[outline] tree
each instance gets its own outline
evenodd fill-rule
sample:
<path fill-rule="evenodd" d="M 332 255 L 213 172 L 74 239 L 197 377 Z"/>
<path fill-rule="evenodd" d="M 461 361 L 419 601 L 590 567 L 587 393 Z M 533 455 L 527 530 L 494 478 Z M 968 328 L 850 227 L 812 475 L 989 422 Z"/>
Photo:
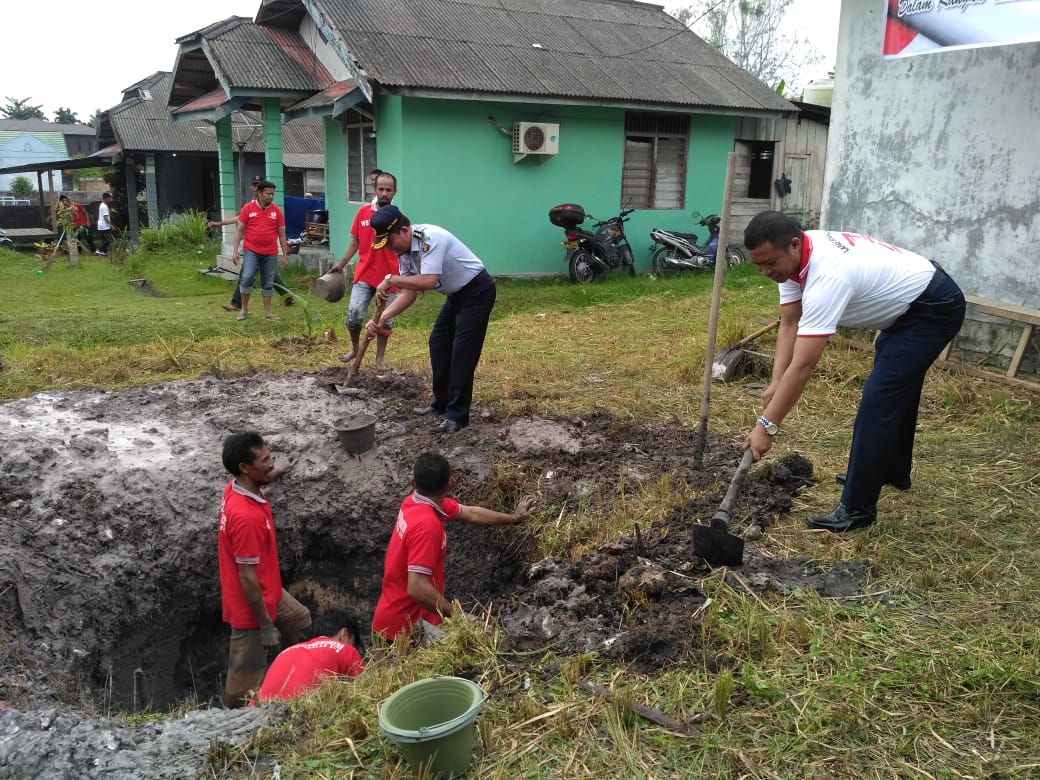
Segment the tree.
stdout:
<path fill-rule="evenodd" d="M 55 122 L 61 124 L 79 124 L 79 119 L 76 112 L 68 108 L 63 107 L 59 107 L 55 113 Z"/>
<path fill-rule="evenodd" d="M 96 129 L 100 126 L 102 111 L 100 108 L 95 110 L 94 114 L 92 115 L 90 119 L 87 123 L 92 128 Z"/>
<path fill-rule="evenodd" d="M 31 181 L 25 176 L 19 175 L 12 179 L 10 185 L 10 192 L 13 197 L 20 198 L 28 198 L 35 192 L 35 188 Z"/>
<path fill-rule="evenodd" d="M 787 35 L 780 32 L 785 15 L 794 0 L 699 0 L 694 5 L 678 9 L 673 15 L 700 35 L 723 55 L 774 89 L 781 83 L 791 86 L 803 70 L 822 61 L 822 57 L 805 36 Z"/>
<path fill-rule="evenodd" d="M 28 101 L 32 98 L 16 99 L 9 97 L 4 98 L 8 101 L 8 105 L 0 107 L 0 113 L 4 118 L 11 119 L 47 119 L 40 105 L 34 106 L 28 105 Z"/>

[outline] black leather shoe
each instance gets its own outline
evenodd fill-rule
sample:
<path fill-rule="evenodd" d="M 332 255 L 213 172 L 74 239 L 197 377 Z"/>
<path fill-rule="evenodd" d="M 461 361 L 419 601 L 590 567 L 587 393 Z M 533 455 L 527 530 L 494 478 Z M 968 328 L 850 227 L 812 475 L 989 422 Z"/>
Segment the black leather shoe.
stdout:
<path fill-rule="evenodd" d="M 866 527 L 872 525 L 876 520 L 876 507 L 865 509 L 849 509 L 843 503 L 839 502 L 837 508 L 822 516 L 805 518 L 808 527 L 826 530 L 834 532 L 843 532 Z"/>
<path fill-rule="evenodd" d="M 454 433 L 466 426 L 465 425 L 453 420 L 445 419 L 442 422 L 433 428 L 434 433 L 443 434 Z"/>
<path fill-rule="evenodd" d="M 912 485 L 911 481 L 908 479 L 904 482 L 885 482 L 884 484 L 905 492 L 910 490 Z M 847 480 L 847 473 L 842 472 L 835 475 L 835 480 L 838 484 L 845 485 Z"/>
<path fill-rule="evenodd" d="M 412 409 L 414 415 L 425 416 L 436 413 L 440 413 L 443 411 L 432 405 L 430 405 L 423 407 L 416 407 Z"/>

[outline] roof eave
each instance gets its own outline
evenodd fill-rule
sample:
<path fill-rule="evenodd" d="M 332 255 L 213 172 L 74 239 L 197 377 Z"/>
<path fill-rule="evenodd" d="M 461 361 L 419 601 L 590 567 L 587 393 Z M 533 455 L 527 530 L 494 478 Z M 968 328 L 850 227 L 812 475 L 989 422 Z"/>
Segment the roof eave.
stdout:
<path fill-rule="evenodd" d="M 764 108 L 732 107 L 671 103 L 661 103 L 621 99 L 587 98 L 567 96 L 554 96 L 517 93 L 501 93 L 474 91 L 459 91 L 409 87 L 391 88 L 381 85 L 381 91 L 388 94 L 410 97 L 492 102 L 529 103 L 619 108 L 627 110 L 674 112 L 741 117 L 776 118 L 797 112 L 793 105 L 790 111 Z"/>

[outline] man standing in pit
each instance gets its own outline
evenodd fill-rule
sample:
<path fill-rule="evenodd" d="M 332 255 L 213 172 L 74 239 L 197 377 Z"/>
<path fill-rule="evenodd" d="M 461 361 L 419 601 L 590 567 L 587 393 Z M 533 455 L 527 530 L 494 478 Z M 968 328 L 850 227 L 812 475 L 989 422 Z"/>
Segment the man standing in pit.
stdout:
<path fill-rule="evenodd" d="M 466 506 L 447 496 L 455 484 L 449 462 L 439 454 L 430 452 L 419 456 L 413 468 L 413 492 L 402 502 L 386 553 L 382 589 L 375 611 L 372 628 L 374 633 L 389 641 L 419 625 L 429 637 L 439 633 L 431 629 L 453 613 L 451 601 L 445 598 L 444 569 L 447 541 L 444 524 L 454 520 L 482 526 L 517 524 L 526 520 L 535 501 L 534 497 L 526 496 L 519 501 L 514 513 L 508 514 L 477 506 Z"/>
<path fill-rule="evenodd" d="M 359 258 L 354 270 L 353 281 L 345 324 L 352 343 L 352 350 L 340 358 L 349 363 L 354 359 L 359 349 L 361 329 L 377 287 L 388 274 L 396 273 L 399 267 L 397 257 L 389 248 L 373 249 L 374 233 L 370 225 L 371 216 L 381 208 L 389 206 L 396 194 L 397 186 L 396 178 L 391 174 L 381 171 L 376 177 L 375 185 L 376 199 L 374 204 L 365 204 L 358 209 L 351 230 L 351 239 L 341 260 L 329 270 L 342 273 L 356 252 Z M 384 358 L 389 336 L 381 331 L 376 337 L 376 369 L 382 371 L 385 367 Z M 392 319 L 385 322 L 385 331 L 393 330 Z M 393 301 L 393 292 L 386 300 Z"/>
<path fill-rule="evenodd" d="M 244 706 L 263 679 L 269 653 L 277 652 L 283 631 L 291 644 L 302 642 L 308 637 L 311 624 L 310 612 L 282 588 L 272 511 L 264 493 L 264 487 L 282 471 L 275 468 L 271 452 L 258 432 L 245 432 L 229 435 L 223 444 L 222 463 L 232 476 L 226 485 L 219 517 L 218 536 L 218 560 L 221 586 L 223 618 L 231 627 L 228 670 L 225 689 L 225 704 L 229 709 Z"/>
<path fill-rule="evenodd" d="M 380 317 L 371 319 L 366 326 L 371 336 L 376 336 L 387 321 L 413 304 L 419 291 L 437 290 L 445 295 L 446 299 L 434 323 L 429 339 L 429 347 L 433 384 L 433 398 L 428 406 L 413 409 L 419 415 L 438 414 L 444 418 L 433 430 L 441 435 L 454 433 L 469 424 L 474 374 L 480 357 L 496 295 L 495 282 L 480 259 L 450 232 L 434 225 L 412 225 L 407 217 L 392 204 L 378 210 L 371 218 L 371 226 L 376 234 L 373 249 L 389 246 L 399 259 L 399 274 L 388 274 L 377 287 L 376 293 L 380 301 L 388 300 L 392 287 L 401 288 L 397 298 L 387 305 Z"/>

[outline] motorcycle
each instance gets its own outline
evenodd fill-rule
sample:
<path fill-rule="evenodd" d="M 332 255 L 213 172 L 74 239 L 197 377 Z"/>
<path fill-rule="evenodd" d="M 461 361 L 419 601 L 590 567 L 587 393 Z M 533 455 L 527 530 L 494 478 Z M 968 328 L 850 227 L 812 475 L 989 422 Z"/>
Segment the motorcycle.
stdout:
<path fill-rule="evenodd" d="M 653 244 L 651 245 L 653 274 L 660 276 L 677 273 L 683 270 L 713 270 L 715 265 L 719 238 L 721 217 L 714 214 L 702 218 L 699 212 L 693 212 L 694 219 L 701 217 L 698 224 L 709 229 L 709 241 L 701 246 L 695 233 L 682 233 L 655 228 L 650 234 Z M 731 267 L 747 262 L 747 257 L 742 249 L 728 245 L 726 252 L 726 266 Z"/>
<path fill-rule="evenodd" d="M 590 282 L 599 275 L 611 270 L 626 269 L 629 275 L 635 275 L 634 260 L 631 248 L 625 235 L 623 225 L 632 209 L 623 209 L 618 216 L 595 223 L 590 231 L 579 227 L 584 221 L 597 218 L 585 213 L 582 206 L 575 204 L 561 204 L 549 209 L 549 219 L 552 224 L 565 230 L 566 241 L 562 242 L 566 252 L 565 256 L 571 281 L 578 284 Z"/>

